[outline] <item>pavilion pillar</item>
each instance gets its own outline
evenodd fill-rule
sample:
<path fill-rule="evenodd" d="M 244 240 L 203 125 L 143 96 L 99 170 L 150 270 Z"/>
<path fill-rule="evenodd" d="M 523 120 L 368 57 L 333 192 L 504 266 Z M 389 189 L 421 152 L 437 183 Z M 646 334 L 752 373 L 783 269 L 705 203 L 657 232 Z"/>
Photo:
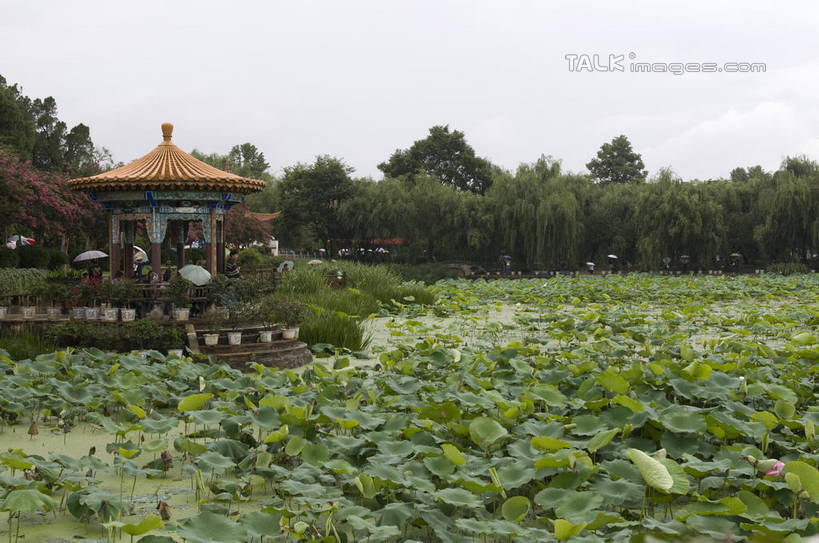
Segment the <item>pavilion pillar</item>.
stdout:
<path fill-rule="evenodd" d="M 124 236 L 124 262 L 125 268 L 124 273 L 125 277 L 130 278 L 134 277 L 134 249 L 135 223 L 134 221 L 126 221 L 121 224 Z"/>
<path fill-rule="evenodd" d="M 152 277 L 162 278 L 161 257 L 161 243 L 157 242 L 151 242 L 151 271 Z"/>
<path fill-rule="evenodd" d="M 208 219 L 209 223 L 209 235 L 206 241 L 207 260 L 206 262 L 208 271 L 213 276 L 216 272 L 217 260 L 216 251 L 217 247 L 216 236 L 216 217 L 215 210 L 211 209 Z"/>
<path fill-rule="evenodd" d="M 225 263 L 225 254 L 224 231 L 224 219 L 223 219 L 216 222 L 216 234 L 217 246 L 216 250 L 217 264 L 217 272 L 224 275 Z"/>
<path fill-rule="evenodd" d="M 187 223 L 184 221 L 176 221 L 176 243 L 177 253 L 176 258 L 177 270 L 181 269 L 185 264 L 184 246 L 187 235 Z"/>
<path fill-rule="evenodd" d="M 114 212 L 109 210 L 109 278 L 114 279 L 121 268 L 120 261 L 120 239 L 118 217 L 112 213 Z"/>

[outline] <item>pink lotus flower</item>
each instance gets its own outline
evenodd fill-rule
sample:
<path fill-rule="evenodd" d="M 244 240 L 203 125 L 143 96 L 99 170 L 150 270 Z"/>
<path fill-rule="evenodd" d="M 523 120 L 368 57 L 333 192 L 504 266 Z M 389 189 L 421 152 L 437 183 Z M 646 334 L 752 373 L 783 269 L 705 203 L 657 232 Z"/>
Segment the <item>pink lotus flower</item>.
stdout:
<path fill-rule="evenodd" d="M 766 476 L 777 477 L 780 475 L 785 465 L 785 463 L 781 461 L 777 461 L 771 469 L 765 474 Z"/>

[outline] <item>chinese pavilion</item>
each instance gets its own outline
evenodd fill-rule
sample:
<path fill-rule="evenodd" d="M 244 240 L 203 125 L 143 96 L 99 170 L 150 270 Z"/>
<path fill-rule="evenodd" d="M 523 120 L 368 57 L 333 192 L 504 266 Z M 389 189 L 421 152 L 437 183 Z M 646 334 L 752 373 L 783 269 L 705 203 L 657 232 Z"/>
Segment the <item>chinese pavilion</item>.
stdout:
<path fill-rule="evenodd" d="M 165 122 L 162 127 L 163 142 L 155 149 L 143 157 L 129 164 L 95 176 L 71 179 L 68 183 L 73 190 L 86 192 L 91 200 L 99 202 L 108 212 L 110 269 L 112 278 L 121 267 L 121 246 L 124 259 L 124 275 L 131 278 L 134 272 L 134 239 L 137 224 L 141 222 L 151 243 L 150 258 L 152 275 L 161 276 L 161 248 L 167 234 L 175 242 L 177 253 L 177 265 L 180 269 L 185 263 L 184 248 L 190 221 L 202 222 L 206 252 L 206 267 L 210 273 L 223 273 L 225 256 L 224 243 L 224 217 L 231 207 L 245 200 L 246 194 L 263 190 L 265 181 L 246 178 L 215 168 L 187 154 L 171 142 L 173 125 Z"/>

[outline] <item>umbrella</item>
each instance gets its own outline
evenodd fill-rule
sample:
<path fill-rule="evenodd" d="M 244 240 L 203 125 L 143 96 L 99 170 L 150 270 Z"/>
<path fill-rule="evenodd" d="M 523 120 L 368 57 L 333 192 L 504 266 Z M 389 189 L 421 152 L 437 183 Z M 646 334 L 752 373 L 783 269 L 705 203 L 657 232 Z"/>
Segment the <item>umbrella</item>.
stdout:
<path fill-rule="evenodd" d="M 17 242 L 15 241 L 10 241 L 6 243 L 6 247 L 13 250 L 16 249 L 17 245 Z"/>
<path fill-rule="evenodd" d="M 107 254 L 101 251 L 97 250 L 92 250 L 81 253 L 75 257 L 73 261 L 76 262 L 91 260 L 102 258 L 107 258 L 108 256 Z"/>
<path fill-rule="evenodd" d="M 18 242 L 17 244 L 21 246 L 32 245 L 35 243 L 35 239 L 19 235 L 13 235 L 7 240 L 10 242 Z"/>
<path fill-rule="evenodd" d="M 595 263 L 591 262 L 586 262 L 585 265 L 587 266 L 594 267 L 595 265 Z"/>
<path fill-rule="evenodd" d="M 134 254 L 134 259 L 136 263 L 146 263 L 150 260 L 145 250 L 137 246 L 133 246 Z"/>
<path fill-rule="evenodd" d="M 617 255 L 611 254 L 610 254 L 606 256 L 608 257 L 606 258 L 614 259 L 618 259 Z"/>
<path fill-rule="evenodd" d="M 289 260 L 288 260 L 283 262 L 279 265 L 277 269 L 279 273 L 286 271 L 292 270 L 294 267 L 294 262 Z"/>
<path fill-rule="evenodd" d="M 504 255 L 503 258 L 509 260 L 511 260 L 512 257 L 509 255 Z"/>
<path fill-rule="evenodd" d="M 308 262 L 309 265 L 319 265 L 323 262 L 319 259 L 313 259 Z"/>
<path fill-rule="evenodd" d="M 742 256 L 740 253 L 738 253 L 734 252 L 736 253 L 731 253 L 729 256 L 734 258 L 738 258 Z"/>
<path fill-rule="evenodd" d="M 211 279 L 211 274 L 203 267 L 196 265 L 191 265 L 190 264 L 179 269 L 179 275 L 198 286 L 202 286 L 209 283 Z"/>

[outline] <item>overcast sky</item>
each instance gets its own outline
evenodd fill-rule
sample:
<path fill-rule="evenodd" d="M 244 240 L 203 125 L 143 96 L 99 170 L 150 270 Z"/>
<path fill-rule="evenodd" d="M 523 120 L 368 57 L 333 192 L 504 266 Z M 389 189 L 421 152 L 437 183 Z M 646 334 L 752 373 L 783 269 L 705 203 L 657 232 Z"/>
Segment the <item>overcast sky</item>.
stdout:
<path fill-rule="evenodd" d="M 668 165 L 684 179 L 725 177 L 734 166 L 758 164 L 774 170 L 785 156 L 802 153 L 819 160 L 819 4 L 815 2 L 695 2 L 397 1 L 138 1 L 0 0 L 0 74 L 30 97 L 55 97 L 61 118 L 70 125 L 89 124 L 95 144 L 109 148 L 116 160 L 128 162 L 145 154 L 161 141 L 160 123 L 174 122 L 174 142 L 183 149 L 225 153 L 233 145 L 250 141 L 263 151 L 274 174 L 297 162 L 311 162 L 318 153 L 341 157 L 361 176 L 382 177 L 376 166 L 398 148 L 406 148 L 438 123 L 463 131 L 477 153 L 510 170 L 545 153 L 563 161 L 564 168 L 579 173 L 604 142 L 625 133 L 652 173 Z M 634 73 L 632 63 L 765 63 L 765 73 Z M 571 71 L 566 55 L 597 55 L 606 66 L 610 55 L 622 55 L 623 72 Z"/>

